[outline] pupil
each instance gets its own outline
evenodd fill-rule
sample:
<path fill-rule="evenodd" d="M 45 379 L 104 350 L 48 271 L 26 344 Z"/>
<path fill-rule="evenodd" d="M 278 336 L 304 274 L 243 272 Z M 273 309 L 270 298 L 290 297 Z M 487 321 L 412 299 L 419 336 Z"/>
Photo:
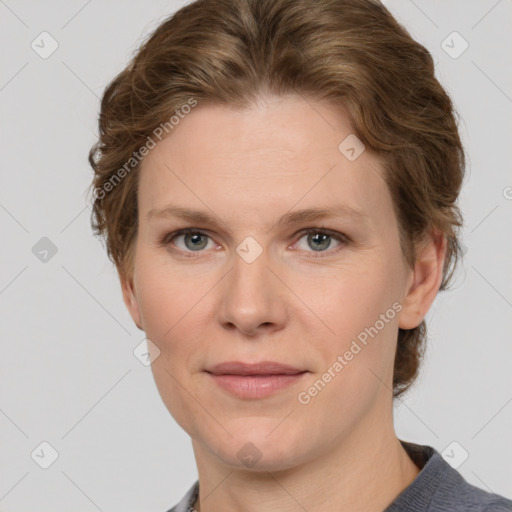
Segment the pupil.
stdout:
<path fill-rule="evenodd" d="M 186 234 L 185 237 L 185 245 L 190 249 L 195 250 L 203 248 L 206 246 L 205 240 L 203 240 L 201 244 L 201 240 L 202 235 L 198 234 Z M 192 239 L 192 245 L 188 246 L 190 245 L 186 241 L 189 240 Z"/>
<path fill-rule="evenodd" d="M 329 243 L 329 239 L 330 235 L 324 234 L 315 234 L 309 236 L 309 240 L 314 242 L 314 246 L 313 248 L 315 251 L 321 249 L 325 249 L 329 247 L 330 243 Z M 325 244 L 326 239 L 328 242 L 326 243 Z"/>

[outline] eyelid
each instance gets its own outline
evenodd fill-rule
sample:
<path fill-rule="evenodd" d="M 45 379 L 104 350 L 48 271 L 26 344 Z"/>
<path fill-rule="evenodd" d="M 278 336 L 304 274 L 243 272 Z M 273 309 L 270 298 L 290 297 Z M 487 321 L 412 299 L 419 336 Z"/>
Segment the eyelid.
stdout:
<path fill-rule="evenodd" d="M 303 236 L 307 234 L 314 233 L 321 233 L 326 234 L 340 241 L 349 241 L 348 236 L 343 233 L 326 228 L 320 227 L 315 227 L 311 228 L 305 228 L 299 231 L 295 236 L 299 235 Z"/>

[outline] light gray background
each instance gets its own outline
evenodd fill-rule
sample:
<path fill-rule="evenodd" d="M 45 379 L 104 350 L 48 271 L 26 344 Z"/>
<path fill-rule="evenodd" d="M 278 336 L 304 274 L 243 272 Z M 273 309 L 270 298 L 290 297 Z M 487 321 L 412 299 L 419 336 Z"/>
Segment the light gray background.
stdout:
<path fill-rule="evenodd" d="M 150 371 L 135 358 L 132 351 L 144 338 L 125 310 L 117 277 L 99 241 L 92 236 L 85 192 L 92 175 L 86 155 L 95 138 L 99 99 L 107 83 L 123 68 L 143 37 L 184 2 L 158 1 L 45 1 L 0 0 L 0 111 L 2 186 L 0 190 L 1 255 L 0 276 L 1 347 L 0 370 L 0 510 L 4 512 L 125 511 L 163 511 L 175 504 L 197 477 L 190 440 L 172 419 L 160 399 Z M 469 155 L 467 175 L 461 200 L 466 223 L 463 240 L 468 250 L 453 291 L 440 294 L 428 316 L 429 344 L 421 378 L 396 410 L 396 431 L 402 439 L 431 445 L 442 451 L 455 440 L 470 455 L 458 469 L 472 484 L 512 498 L 512 403 L 510 330 L 512 315 L 512 216 L 511 129 L 512 93 L 511 50 L 512 4 L 511 0 L 387 1 L 386 6 L 434 56 L 438 78 L 450 93 L 461 116 L 461 133 Z M 30 455 L 45 440 L 58 452 L 58 459 L 47 469 L 40 468 Z M 30 47 L 42 31 L 48 31 L 60 47 L 45 60 Z M 469 48 L 455 60 L 440 45 L 455 30 L 469 43 Z M 42 237 L 49 237 L 58 252 L 44 264 L 31 250 Z M 457 50 L 461 41 L 447 42 Z"/>

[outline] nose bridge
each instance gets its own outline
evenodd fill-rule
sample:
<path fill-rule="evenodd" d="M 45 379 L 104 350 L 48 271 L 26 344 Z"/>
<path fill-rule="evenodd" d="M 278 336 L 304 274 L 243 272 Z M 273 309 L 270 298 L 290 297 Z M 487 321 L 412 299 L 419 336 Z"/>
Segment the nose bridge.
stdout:
<path fill-rule="evenodd" d="M 267 267 L 269 263 L 268 251 L 264 250 L 262 246 L 252 237 L 247 237 L 244 241 L 239 244 L 236 249 L 236 255 L 233 259 L 233 269 L 231 277 L 233 284 L 242 288 L 245 286 L 251 288 L 257 285 L 252 292 L 262 292 L 264 287 L 268 286 L 268 274 L 270 273 Z"/>
<path fill-rule="evenodd" d="M 258 307 L 261 308 L 262 302 L 266 300 L 270 297 L 269 282 L 269 277 L 272 277 L 267 267 L 269 263 L 268 250 L 264 250 L 263 246 L 251 236 L 244 239 L 236 248 L 236 254 L 233 259 L 233 270 L 231 273 L 231 296 L 236 298 L 239 305 L 244 305 L 248 312 L 253 309 L 257 302 L 259 303 Z"/>

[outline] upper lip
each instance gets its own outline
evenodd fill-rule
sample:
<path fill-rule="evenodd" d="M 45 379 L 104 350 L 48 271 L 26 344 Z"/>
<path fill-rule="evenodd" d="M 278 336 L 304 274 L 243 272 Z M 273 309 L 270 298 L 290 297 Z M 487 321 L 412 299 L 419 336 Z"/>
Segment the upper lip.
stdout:
<path fill-rule="evenodd" d="M 206 371 L 215 375 L 278 375 L 285 374 L 289 375 L 301 373 L 305 371 L 291 366 L 271 361 L 265 361 L 257 363 L 247 363 L 235 361 L 231 361 L 218 364 L 206 370 Z"/>

